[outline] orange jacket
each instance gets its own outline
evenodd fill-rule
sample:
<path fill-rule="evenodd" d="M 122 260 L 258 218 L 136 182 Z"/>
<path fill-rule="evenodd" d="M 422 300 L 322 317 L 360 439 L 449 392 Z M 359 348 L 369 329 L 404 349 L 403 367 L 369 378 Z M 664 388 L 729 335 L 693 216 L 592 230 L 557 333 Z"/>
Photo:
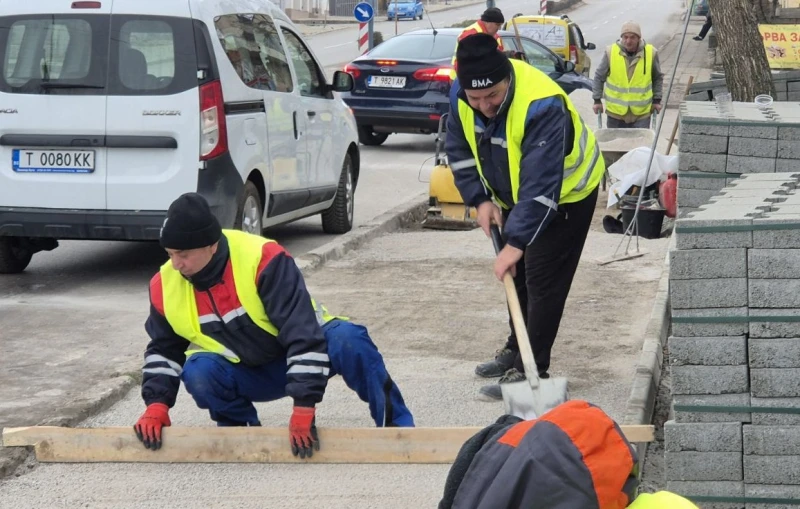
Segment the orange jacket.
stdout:
<path fill-rule="evenodd" d="M 458 44 L 462 39 L 470 35 L 487 32 L 486 27 L 483 21 L 479 20 L 464 29 L 458 37 L 451 63 L 454 70 L 457 68 L 456 55 Z M 498 50 L 503 51 L 504 49 L 503 42 L 498 32 L 494 36 L 498 44 Z"/>

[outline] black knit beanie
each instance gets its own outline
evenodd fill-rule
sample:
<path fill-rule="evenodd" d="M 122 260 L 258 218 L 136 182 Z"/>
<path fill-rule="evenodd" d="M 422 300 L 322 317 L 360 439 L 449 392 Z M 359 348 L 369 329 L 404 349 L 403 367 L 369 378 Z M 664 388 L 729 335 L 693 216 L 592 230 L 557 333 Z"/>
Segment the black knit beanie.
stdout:
<path fill-rule="evenodd" d="M 221 227 L 217 219 L 212 213 L 207 201 L 200 195 L 196 193 L 186 193 L 177 198 L 169 207 L 166 218 L 161 228 L 160 245 L 164 248 L 180 250 L 190 250 L 210 246 L 220 240 L 222 233 Z"/>
<path fill-rule="evenodd" d="M 494 23 L 504 23 L 504 17 L 501 10 L 495 7 L 493 7 L 485 10 L 481 17 L 481 21 L 485 22 Z"/>
<path fill-rule="evenodd" d="M 507 56 L 498 49 L 498 45 L 494 37 L 485 33 L 477 33 L 466 37 L 459 42 L 456 54 L 457 68 L 457 75 L 461 88 L 474 90 L 490 88 L 509 76 L 513 69 Z"/>

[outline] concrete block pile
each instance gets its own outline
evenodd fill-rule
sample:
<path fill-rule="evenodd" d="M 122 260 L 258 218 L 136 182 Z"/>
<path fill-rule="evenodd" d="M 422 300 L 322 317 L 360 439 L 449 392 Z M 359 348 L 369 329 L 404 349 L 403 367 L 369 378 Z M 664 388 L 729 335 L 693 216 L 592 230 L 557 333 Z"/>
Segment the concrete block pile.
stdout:
<path fill-rule="evenodd" d="M 676 221 L 676 249 L 670 252 L 670 296 L 672 311 L 672 333 L 668 340 L 668 359 L 672 388 L 672 414 L 664 429 L 667 488 L 688 497 L 715 497 L 697 500 L 702 508 L 763 509 L 796 505 L 776 505 L 775 499 L 800 501 L 800 188 L 800 167 L 796 173 L 749 173 L 735 179 L 692 213 Z M 777 148 L 781 128 L 764 125 L 761 138 L 740 137 Z M 773 499 L 772 503 L 756 503 L 757 499 Z M 775 412 L 751 411 L 757 407 Z M 780 413 L 789 408 L 799 413 Z M 735 130 L 729 125 L 729 139 Z M 776 131 L 775 139 L 766 134 Z"/>
<path fill-rule="evenodd" d="M 776 90 L 775 101 L 786 101 L 793 102 L 800 101 L 800 71 L 773 71 L 772 80 Z M 726 80 L 722 77 L 706 81 L 693 83 L 690 88 L 689 94 L 685 99 L 689 101 L 713 101 L 715 97 L 719 94 L 728 92 Z M 712 34 L 709 34 L 709 48 L 713 49 L 712 41 L 716 41 Z M 711 77 L 714 78 L 714 72 Z"/>
<path fill-rule="evenodd" d="M 706 102 L 685 102 L 681 104 L 680 118 L 678 195 L 679 217 L 683 217 L 707 203 L 712 197 L 742 174 L 755 173 L 775 173 L 800 171 L 800 103 L 781 103 L 762 110 L 754 104 L 733 102 L 733 115 L 721 114 L 716 103 Z"/>

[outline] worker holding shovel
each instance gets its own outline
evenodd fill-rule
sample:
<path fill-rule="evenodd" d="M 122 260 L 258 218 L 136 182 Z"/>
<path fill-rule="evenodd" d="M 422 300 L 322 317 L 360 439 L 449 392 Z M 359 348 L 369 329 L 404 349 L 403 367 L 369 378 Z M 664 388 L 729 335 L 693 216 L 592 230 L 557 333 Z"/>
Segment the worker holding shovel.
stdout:
<path fill-rule="evenodd" d="M 329 378 L 340 373 L 346 383 L 366 403 L 377 426 L 414 426 L 413 418 L 399 390 L 387 372 L 382 358 L 365 327 L 333 315 L 309 296 L 301 272 L 289 254 L 278 243 L 250 233 L 221 229 L 204 198 L 196 193 L 186 193 L 173 202 L 162 227 L 160 241 L 170 258 L 150 282 L 150 314 L 144 326 L 151 339 L 146 349 L 141 393 L 147 408 L 133 429 L 148 449 L 160 449 L 162 427 L 171 425 L 168 410 L 174 406 L 181 380 L 200 408 L 207 409 L 218 426 L 261 426 L 253 402 L 275 401 L 288 395 L 295 402 L 289 424 L 289 442 L 295 456 L 309 457 L 320 447 L 315 424 L 315 405 L 322 400 Z"/>
<path fill-rule="evenodd" d="M 565 303 L 582 251 L 592 218 L 605 165 L 594 136 L 560 86 L 539 70 L 519 60 L 509 60 L 505 54 L 498 51 L 493 36 L 476 34 L 462 39 L 457 50 L 458 76 L 451 89 L 451 105 L 447 125 L 446 151 L 455 182 L 466 205 L 477 208 L 477 222 L 489 237 L 492 223 L 502 225 L 504 245 L 496 258 L 494 272 L 498 280 L 511 271 L 540 378 L 549 378 L 550 355 L 559 327 Z M 499 383 L 518 382 L 526 378 L 516 339 L 512 334 L 503 350 L 491 365 L 480 365 L 476 371 L 481 376 L 502 376 Z M 502 399 L 502 388 L 496 384 L 481 388 L 481 394 L 495 400 Z"/>

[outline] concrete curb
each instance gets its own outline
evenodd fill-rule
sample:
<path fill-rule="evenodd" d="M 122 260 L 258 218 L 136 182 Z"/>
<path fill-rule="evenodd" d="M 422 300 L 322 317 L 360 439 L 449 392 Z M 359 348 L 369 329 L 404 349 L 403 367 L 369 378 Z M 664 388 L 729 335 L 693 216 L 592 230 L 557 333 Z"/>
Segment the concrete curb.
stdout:
<path fill-rule="evenodd" d="M 395 231 L 423 219 L 428 207 L 428 192 L 426 191 L 404 203 L 328 243 L 297 258 L 296 263 L 305 276 L 319 268 L 327 262 L 340 259 L 346 254 L 354 250 L 373 239 L 383 234 Z"/>
<path fill-rule="evenodd" d="M 663 355 L 663 348 L 666 343 L 670 328 L 669 276 L 670 268 L 670 253 L 675 247 L 676 238 L 673 234 L 668 248 L 651 314 L 644 335 L 644 340 L 640 357 L 635 368 L 635 373 L 630 395 L 627 401 L 625 414 L 623 420 L 623 425 L 629 425 L 650 424 L 654 415 L 656 399 L 664 360 Z M 636 444 L 640 465 L 643 465 L 647 444 Z"/>
<path fill-rule="evenodd" d="M 141 382 L 136 376 L 121 375 L 95 386 L 78 397 L 67 402 L 61 409 L 58 415 L 46 419 L 38 423 L 39 426 L 52 426 L 73 427 L 89 417 L 105 410 L 126 396 L 131 389 Z M 34 452 L 32 447 L 21 448 L 17 447 L 10 448 L 0 447 L 0 479 L 13 475 L 19 466 Z"/>

